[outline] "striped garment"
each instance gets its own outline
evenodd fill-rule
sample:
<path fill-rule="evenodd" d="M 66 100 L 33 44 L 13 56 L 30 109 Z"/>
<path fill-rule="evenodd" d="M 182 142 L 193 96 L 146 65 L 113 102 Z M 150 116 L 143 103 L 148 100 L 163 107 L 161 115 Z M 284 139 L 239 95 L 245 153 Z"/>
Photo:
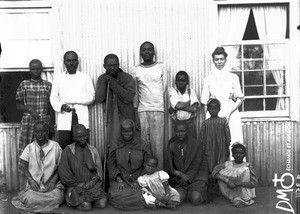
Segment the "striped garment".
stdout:
<path fill-rule="evenodd" d="M 200 143 L 203 145 L 208 166 L 209 173 L 211 173 L 216 165 L 221 164 L 228 160 L 229 156 L 229 148 L 231 140 L 231 135 L 229 127 L 225 118 L 216 117 L 214 118 L 209 118 L 203 122 L 200 131 Z"/>
<path fill-rule="evenodd" d="M 59 176 L 62 182 L 66 187 L 65 200 L 67 204 L 72 207 L 76 207 L 84 202 L 95 202 L 99 200 L 103 199 L 107 197 L 105 193 L 102 188 L 103 174 L 102 164 L 100 156 L 97 149 L 93 146 L 87 144 L 83 151 L 83 160 L 80 160 L 76 154 L 76 143 L 74 143 L 69 145 L 63 150 L 61 158 L 58 169 Z M 96 175 L 100 178 L 93 186 L 87 189 L 79 185 L 81 182 L 86 183 L 91 181 Z"/>
<path fill-rule="evenodd" d="M 41 80 L 35 81 L 31 79 L 29 80 L 25 80 L 21 82 L 17 90 L 16 95 L 16 101 L 20 102 L 26 106 L 28 106 L 37 111 L 40 115 L 40 119 L 48 124 L 50 123 L 50 101 L 49 99 L 51 91 L 52 85 L 49 81 Z M 22 152 L 27 145 L 33 141 L 33 126 L 36 121 L 29 113 L 23 113 L 21 124 L 21 135 L 19 143 L 19 154 L 22 154 Z"/>

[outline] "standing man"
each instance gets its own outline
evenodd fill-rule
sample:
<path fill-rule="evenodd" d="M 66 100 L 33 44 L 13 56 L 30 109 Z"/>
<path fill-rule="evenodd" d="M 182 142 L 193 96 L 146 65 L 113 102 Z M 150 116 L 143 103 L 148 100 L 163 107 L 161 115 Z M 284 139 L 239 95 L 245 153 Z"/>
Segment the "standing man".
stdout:
<path fill-rule="evenodd" d="M 63 149 L 69 144 L 73 143 L 72 132 L 72 126 L 79 123 L 84 125 L 88 130 L 89 126 L 89 118 L 88 105 L 92 104 L 95 97 L 95 93 L 93 84 L 89 75 L 81 72 L 77 70 L 79 62 L 77 53 L 73 51 L 67 51 L 64 55 L 64 63 L 66 67 L 66 71 L 56 76 L 53 82 L 53 87 L 50 98 L 51 104 L 53 108 L 58 114 L 57 128 L 58 132 L 58 140 L 60 145 Z"/>
<path fill-rule="evenodd" d="M 29 64 L 29 69 L 31 77 L 29 80 L 25 80 L 21 82 L 17 90 L 16 95 L 16 108 L 24 113 L 23 114 L 21 124 L 21 133 L 19 145 L 19 154 L 21 154 L 26 146 L 33 141 L 33 127 L 36 121 L 43 121 L 49 126 L 51 121 L 50 130 L 53 130 L 54 119 L 54 113 L 51 107 L 49 97 L 50 99 L 51 88 L 52 86 L 50 82 L 41 79 L 41 75 L 43 68 L 41 61 L 37 59 L 32 59 Z M 53 113 L 51 118 L 50 113 Z"/>
<path fill-rule="evenodd" d="M 154 61 L 154 46 L 151 42 L 145 41 L 140 47 L 140 55 L 144 61 L 135 67 L 135 73 L 137 85 L 137 92 L 134 105 L 137 109 L 141 124 L 141 138 L 150 145 L 151 151 L 159 160 L 158 169 L 163 169 L 164 157 L 164 119 L 164 96 L 166 89 L 167 80 L 167 76 L 164 65 L 165 64 Z"/>
<path fill-rule="evenodd" d="M 107 102 L 108 109 L 106 109 L 108 118 L 108 140 L 109 144 L 117 143 L 116 142 L 120 135 L 120 124 L 122 120 L 129 119 L 136 121 L 137 128 L 139 128 L 139 122 L 134 110 L 133 103 L 133 99 L 135 95 L 135 90 L 136 86 L 133 77 L 119 68 L 119 61 L 118 57 L 114 54 L 108 54 L 104 59 L 104 65 L 103 65 L 106 70 L 106 72 L 99 77 L 97 82 L 96 91 L 96 102 L 102 103 Z M 108 100 L 106 100 L 107 94 L 107 85 L 109 84 Z"/>
<path fill-rule="evenodd" d="M 179 71 L 176 75 L 175 79 L 175 83 L 176 87 L 169 90 L 170 103 L 171 107 L 169 108 L 169 112 L 171 116 L 174 121 L 183 121 L 187 124 L 188 132 L 193 135 L 192 136 L 196 138 L 195 122 L 196 116 L 196 112 L 199 105 L 199 101 L 194 90 L 188 87 L 189 85 L 189 78 L 188 74 L 184 71 Z"/>

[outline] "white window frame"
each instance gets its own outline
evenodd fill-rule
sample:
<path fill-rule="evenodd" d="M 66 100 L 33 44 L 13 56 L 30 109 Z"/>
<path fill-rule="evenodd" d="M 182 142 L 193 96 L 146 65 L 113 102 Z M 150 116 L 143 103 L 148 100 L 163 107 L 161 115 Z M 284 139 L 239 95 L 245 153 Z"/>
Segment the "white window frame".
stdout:
<path fill-rule="evenodd" d="M 270 112 L 264 111 L 262 114 L 256 111 L 252 112 L 241 112 L 241 116 L 243 121 L 259 121 L 264 120 L 270 121 L 287 120 L 298 121 L 300 120 L 299 115 L 300 108 L 299 107 L 299 43 L 300 39 L 298 30 L 297 29 L 299 17 L 299 6 L 296 0 L 251 0 L 253 1 L 245 0 L 212 0 L 212 4 L 210 4 L 210 20 L 213 20 L 211 24 L 212 26 L 218 26 L 218 10 L 219 6 L 234 5 L 238 6 L 249 5 L 258 5 L 280 3 L 284 4 L 288 4 L 289 16 L 289 40 L 287 44 L 288 52 L 289 57 L 287 61 L 286 74 L 287 94 L 290 98 L 289 113 L 285 113 L 276 111 Z M 209 28 L 209 33 L 212 35 L 209 45 L 211 53 L 215 47 L 223 45 L 218 39 L 219 29 L 217 28 Z M 237 41 L 237 43 L 241 43 L 241 41 Z M 260 42 L 262 40 L 257 40 Z"/>
<path fill-rule="evenodd" d="M 49 13 L 51 25 L 51 29 L 52 28 L 51 13 L 52 8 L 51 3 L 51 1 L 47 0 L 34 0 L 32 1 L 0 1 L 0 13 L 5 15 L 6 14 L 10 14 L 27 13 L 31 10 L 35 12 L 36 13 Z M 0 72 L 12 72 L 16 71 L 21 72 L 29 72 L 29 67 L 28 69 L 29 60 L 28 63 L 24 66 L 8 66 L 4 63 L 1 63 L 2 59 L 3 61 L 3 56 L 1 60 L 1 57 L 0 60 Z M 44 66 L 44 72 L 53 72 L 54 68 L 53 67 L 53 50 L 51 50 L 51 62 Z M 0 39 L 0 40 L 2 47 L 2 55 L 1 53 L 2 57 L 4 53 L 4 42 L 11 39 Z M 25 41 L 34 41 L 34 39 L 29 39 Z M 50 34 L 49 37 L 50 43 L 52 39 Z M 53 46 L 52 43 L 49 45 Z M 44 63 L 42 59 L 42 63 Z"/>
<path fill-rule="evenodd" d="M 290 82 L 286 80 L 290 79 L 289 74 L 290 74 L 289 69 L 289 64 L 288 62 L 285 69 L 285 73 L 286 87 L 285 85 L 286 93 L 283 95 L 261 95 L 249 96 L 245 96 L 245 100 L 247 97 L 256 98 L 272 98 L 272 97 L 276 98 L 278 97 L 287 98 L 288 100 L 286 103 L 286 109 L 284 110 L 276 110 L 254 111 L 249 111 L 241 112 L 242 117 L 246 118 L 261 117 L 289 117 L 290 113 L 290 92 L 289 90 Z M 284 44 L 287 51 L 289 48 L 289 41 L 290 40 L 286 39 L 284 40 L 273 41 L 253 40 L 239 41 L 227 43 L 221 41 L 220 45 L 224 46 L 226 51 L 226 45 L 240 45 L 240 44 L 244 45 L 261 44 L 259 45 L 270 44 Z M 234 70 L 233 73 L 237 72 L 250 71 L 256 71 L 254 70 L 245 70 L 241 69 L 243 70 Z M 285 62 L 286 61 L 288 61 L 289 57 L 287 54 Z M 265 77 L 263 87 L 266 87 Z M 258 70 L 263 70 L 265 71 L 270 69 L 260 69 Z M 245 95 L 244 89 L 242 86 L 242 90 Z M 244 81 L 244 78 L 242 74 L 242 81 Z M 241 81 L 241 86 L 243 85 Z M 265 61 L 265 59 L 262 60 Z"/>

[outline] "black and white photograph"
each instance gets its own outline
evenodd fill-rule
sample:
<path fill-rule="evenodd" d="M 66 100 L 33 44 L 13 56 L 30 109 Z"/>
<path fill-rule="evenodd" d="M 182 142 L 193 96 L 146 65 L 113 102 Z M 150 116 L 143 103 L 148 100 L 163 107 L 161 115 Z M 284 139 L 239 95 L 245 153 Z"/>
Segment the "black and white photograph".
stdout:
<path fill-rule="evenodd" d="M 222 214 L 300 214 L 300 0 L 102 0 L 0 0 L 0 214 L 62 214 L 101 213 Z"/>

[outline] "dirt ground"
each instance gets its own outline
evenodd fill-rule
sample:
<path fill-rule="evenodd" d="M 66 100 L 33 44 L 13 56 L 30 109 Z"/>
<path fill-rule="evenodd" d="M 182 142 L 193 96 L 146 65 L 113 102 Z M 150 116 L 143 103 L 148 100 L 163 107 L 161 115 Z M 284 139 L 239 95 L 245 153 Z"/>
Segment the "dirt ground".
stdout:
<path fill-rule="evenodd" d="M 159 213 L 166 214 L 170 213 L 187 214 L 197 213 L 206 214 L 242 214 L 246 213 L 257 214 L 266 214 L 270 213 L 274 214 L 278 214 L 289 213 L 275 208 L 278 201 L 276 197 L 276 189 L 272 187 L 258 187 L 256 190 L 256 196 L 255 203 L 249 207 L 237 208 L 233 207 L 229 202 L 229 201 L 222 196 L 217 196 L 211 203 L 203 205 L 198 206 L 194 206 L 187 202 L 181 206 L 178 207 L 176 211 L 173 211 L 162 208 L 156 210 L 148 209 L 137 211 L 135 213 L 144 214 L 150 214 Z M 64 203 L 59 209 L 48 213 L 63 214 L 76 214 L 83 213 L 94 214 L 99 213 L 103 214 L 124 213 L 132 213 L 134 212 L 128 211 L 121 211 L 109 206 L 105 209 L 94 209 L 88 212 L 84 212 L 73 209 L 69 207 Z M 21 211 L 14 208 L 10 201 L 12 197 L 16 195 L 16 193 L 0 193 L 0 214 L 30 214 L 27 212 Z"/>

